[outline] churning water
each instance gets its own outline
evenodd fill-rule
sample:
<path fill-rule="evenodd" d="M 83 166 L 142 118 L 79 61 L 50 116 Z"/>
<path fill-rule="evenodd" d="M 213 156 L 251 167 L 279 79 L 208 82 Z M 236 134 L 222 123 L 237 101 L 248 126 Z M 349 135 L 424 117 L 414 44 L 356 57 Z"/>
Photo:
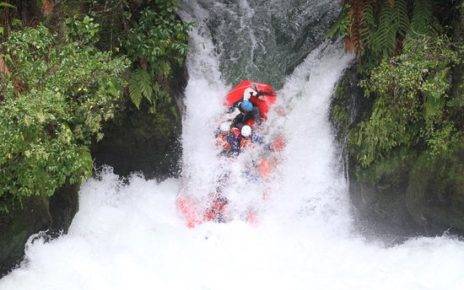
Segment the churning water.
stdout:
<path fill-rule="evenodd" d="M 202 196 L 213 190 L 219 173 L 227 164 L 219 157 L 212 137 L 223 108 L 221 104 L 225 94 L 230 87 L 224 74 L 224 53 L 219 50 L 207 25 L 212 19 L 207 5 L 185 3 L 183 18 L 194 18 L 199 23 L 191 35 L 191 51 L 188 61 L 190 79 L 186 90 L 183 141 L 183 179 L 160 182 L 132 176 L 129 184 L 124 184 L 108 169 L 82 187 L 80 194 L 80 208 L 67 235 L 46 243 L 39 237 L 27 244 L 26 258 L 22 265 L 0 281 L 0 290 L 147 289 L 355 289 L 406 289 L 464 289 L 464 243 L 447 237 L 413 239 L 393 247 L 386 247 L 380 243 L 366 241 L 353 230 L 346 185 L 337 162 L 328 116 L 330 100 L 335 84 L 353 57 L 343 52 L 339 44 L 323 43 L 313 50 L 289 76 L 282 79 L 283 86 L 279 92 L 280 105 L 286 109 L 286 116 L 270 116 L 268 133 L 284 132 L 287 142 L 279 167 L 272 180 L 265 184 L 270 190 L 269 201 L 259 203 L 258 224 L 251 225 L 243 221 L 239 215 L 228 224 L 206 223 L 189 230 L 175 208 L 177 192 L 184 191 L 196 196 Z M 261 193 L 262 188 L 254 186 L 243 188 L 238 181 L 228 185 L 236 192 L 232 199 L 237 211 Z M 249 3 L 243 0 L 238 7 L 248 13 L 238 13 L 237 20 L 248 21 L 254 12 Z M 256 37 L 253 48 L 263 44 Z M 247 160 L 234 161 L 239 168 Z M 246 77 L 258 77 L 252 72 L 246 72 Z"/>

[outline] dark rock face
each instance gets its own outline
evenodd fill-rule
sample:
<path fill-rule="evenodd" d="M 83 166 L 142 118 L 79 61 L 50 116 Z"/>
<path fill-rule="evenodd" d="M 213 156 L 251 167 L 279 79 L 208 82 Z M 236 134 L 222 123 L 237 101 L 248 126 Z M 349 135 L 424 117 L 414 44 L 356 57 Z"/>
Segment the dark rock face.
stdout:
<path fill-rule="evenodd" d="M 168 111 L 155 114 L 150 113 L 147 105 L 143 104 L 140 111 L 128 103 L 127 109 L 120 113 L 116 117 L 104 130 L 105 137 L 93 148 L 93 155 L 97 166 L 108 165 L 114 167 L 114 172 L 122 176 L 127 176 L 133 172 L 142 172 L 146 178 L 167 178 L 165 177 L 176 175 L 179 169 L 178 162 L 181 152 L 181 148 L 178 139 L 181 131 L 181 127 L 179 115 Z"/>
<path fill-rule="evenodd" d="M 47 231 L 52 236 L 56 236 L 61 233 L 66 233 L 77 210 L 78 204 L 78 186 L 66 185 L 58 190 L 50 200 L 45 197 L 32 197 L 22 201 L 22 206 L 18 204 L 12 207 L 9 213 L 0 215 L 0 277 L 7 273 L 11 269 L 20 262 L 24 254 L 24 246 L 29 237 L 33 234 L 42 231 Z"/>
<path fill-rule="evenodd" d="M 161 179 L 172 176 L 177 176 L 179 172 L 179 162 L 181 155 L 181 145 L 179 140 L 181 132 L 181 115 L 183 111 L 183 105 L 182 98 L 188 77 L 186 69 L 182 67 L 177 69 L 170 83 L 165 85 L 173 98 L 170 102 L 156 108 L 156 112 L 150 111 L 151 107 L 146 103 L 142 103 L 141 108 L 137 109 L 128 100 L 125 105 L 126 109 L 120 112 L 104 129 L 104 138 L 93 146 L 92 155 L 97 166 L 108 165 L 114 168 L 114 172 L 122 176 L 127 176 L 134 172 L 142 172 L 146 178 L 156 178 Z"/>
<path fill-rule="evenodd" d="M 13 266 L 20 261 L 24 253 L 24 245 L 30 235 L 47 228 L 51 221 L 51 217 L 48 210 L 48 201 L 46 198 L 34 197 L 24 201 L 22 209 L 16 208 L 12 210 L 9 214 L 0 216 L 0 231 L 1 235 L 0 242 L 0 276 L 10 269 Z"/>
<path fill-rule="evenodd" d="M 55 193 L 49 200 L 49 212 L 52 219 L 49 228 L 51 236 L 57 236 L 62 233 L 67 233 L 67 231 L 70 226 L 74 216 L 78 210 L 78 199 L 79 185 L 69 185 L 67 184 L 55 192 Z"/>
<path fill-rule="evenodd" d="M 357 218 L 361 229 L 371 233 L 387 237 L 396 236 L 400 236 L 404 237 L 419 234 L 426 234 L 427 230 L 416 223 L 410 211 L 407 201 L 407 190 L 409 183 L 409 174 L 414 157 L 400 156 L 389 159 L 366 170 L 361 169 L 354 161 L 350 160 L 349 169 L 350 174 L 349 191 L 353 206 L 356 208 Z"/>
<path fill-rule="evenodd" d="M 446 231 L 463 235 L 464 233 L 464 150 L 460 150 L 452 156 L 429 162 L 425 156 L 420 156 L 415 162 L 410 172 L 408 186 L 406 190 L 406 204 L 414 222 L 430 234 L 439 234 Z"/>

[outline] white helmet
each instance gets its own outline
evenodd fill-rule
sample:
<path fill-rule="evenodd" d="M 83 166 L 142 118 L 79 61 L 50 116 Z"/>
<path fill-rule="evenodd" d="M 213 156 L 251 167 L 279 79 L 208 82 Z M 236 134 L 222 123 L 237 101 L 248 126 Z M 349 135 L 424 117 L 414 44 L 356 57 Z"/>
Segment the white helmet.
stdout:
<path fill-rule="evenodd" d="M 245 89 L 243 97 L 244 100 L 249 100 L 251 96 L 256 96 L 257 94 L 257 93 L 254 89 L 250 87 L 250 88 Z"/>
<path fill-rule="evenodd" d="M 248 125 L 244 125 L 241 130 L 241 135 L 246 138 L 250 136 L 252 131 L 250 126 Z"/>
<path fill-rule="evenodd" d="M 221 132 L 225 132 L 224 133 L 231 131 L 230 130 L 231 123 L 229 122 L 225 122 L 221 123 L 219 128 Z"/>

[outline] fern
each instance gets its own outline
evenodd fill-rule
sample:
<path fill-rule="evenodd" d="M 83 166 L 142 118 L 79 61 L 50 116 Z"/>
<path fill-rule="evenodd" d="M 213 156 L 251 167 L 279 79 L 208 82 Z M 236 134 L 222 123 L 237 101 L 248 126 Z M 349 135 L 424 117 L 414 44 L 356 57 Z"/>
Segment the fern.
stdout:
<path fill-rule="evenodd" d="M 371 44 L 371 39 L 373 32 L 376 28 L 376 24 L 375 19 L 373 4 L 368 1 L 365 1 L 363 8 L 362 15 L 363 13 L 363 17 L 361 21 L 360 33 L 361 41 L 363 45 L 363 47 L 369 47 Z"/>
<path fill-rule="evenodd" d="M 345 46 L 348 51 L 352 51 L 360 55 L 367 53 L 378 59 L 387 56 L 391 56 L 401 48 L 403 42 L 409 35 L 416 34 L 427 34 L 433 31 L 435 21 L 433 15 L 433 9 L 432 0 L 345 0 L 342 12 L 338 20 L 329 34 L 332 36 L 337 34 L 345 37 Z"/>
<path fill-rule="evenodd" d="M 141 102 L 144 98 L 151 102 L 152 102 L 153 90 L 153 84 L 152 79 L 147 71 L 142 69 L 136 69 L 132 74 L 129 80 L 129 85 L 128 83 L 129 91 L 129 96 L 133 104 L 139 109 Z"/>
<path fill-rule="evenodd" d="M 394 50 L 396 43 L 397 24 L 395 14 L 395 10 L 390 5 L 387 1 L 385 1 L 380 14 L 378 30 L 372 35 L 372 44 L 371 48 L 374 54 L 379 56 L 383 56 L 390 55 Z"/>
<path fill-rule="evenodd" d="M 423 35 L 427 34 L 431 31 L 431 27 L 430 23 L 432 23 L 433 16 L 432 11 L 432 4 L 430 0 L 415 0 L 414 3 L 413 16 L 411 22 L 410 32 L 411 36 L 418 35 Z"/>
<path fill-rule="evenodd" d="M 403 37 L 404 37 L 409 29 L 410 24 L 409 20 L 408 9 L 408 4 L 406 0 L 396 0 L 395 3 L 395 12 L 397 28 L 397 33 Z"/>
<path fill-rule="evenodd" d="M 343 6 L 343 7 L 339 17 L 337 20 L 331 27 L 327 33 L 327 37 L 331 38 L 338 37 L 346 37 L 348 33 L 349 27 L 351 20 L 349 16 L 350 16 L 348 12 L 350 8 L 351 7 L 347 4 Z"/>

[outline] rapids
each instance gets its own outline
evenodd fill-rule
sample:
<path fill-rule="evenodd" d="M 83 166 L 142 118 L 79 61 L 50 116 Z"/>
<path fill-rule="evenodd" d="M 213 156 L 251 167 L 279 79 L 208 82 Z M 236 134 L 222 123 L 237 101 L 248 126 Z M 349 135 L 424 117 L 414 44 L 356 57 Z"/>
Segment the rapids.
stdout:
<path fill-rule="evenodd" d="M 0 290 L 52 290 L 183 289 L 310 289 L 317 290 L 340 289 L 406 289 L 464 289 L 464 243 L 449 237 L 411 239 L 399 245 L 387 247 L 380 242 L 367 241 L 354 230 L 345 181 L 337 155 L 328 115 L 331 96 L 337 81 L 353 57 L 343 52 L 340 43 L 320 43 L 282 82 L 279 97 L 287 112 L 286 117 L 270 116 L 269 129 L 284 132 L 288 143 L 282 161 L 274 178 L 268 185 L 272 188 L 269 201 L 260 204 L 257 225 L 249 225 L 237 215 L 229 224 L 205 223 L 191 230 L 186 227 L 175 206 L 176 196 L 181 190 L 200 197 L 214 189 L 218 176 L 225 165 L 218 155 L 212 138 L 216 125 L 215 121 L 222 112 L 221 102 L 230 85 L 223 72 L 224 55 L 214 42 L 208 25 L 210 14 L 205 6 L 185 2 L 182 17 L 199 22 L 191 35 L 191 50 L 188 61 L 190 79 L 185 92 L 186 111 L 183 122 L 183 170 L 181 179 L 170 179 L 160 183 L 134 174 L 128 183 L 124 183 L 108 168 L 86 183 L 80 190 L 80 208 L 67 234 L 48 242 L 39 234 L 30 238 L 23 263 L 0 281 Z M 244 188 L 239 180 L 229 186 L 235 193 L 231 199 L 236 208 L 248 205 L 261 190 L 252 186 Z M 240 10 L 249 2 L 241 0 Z M 254 77 L 253 71 L 247 71 L 247 76 Z M 238 159 L 237 166 L 246 161 Z"/>

